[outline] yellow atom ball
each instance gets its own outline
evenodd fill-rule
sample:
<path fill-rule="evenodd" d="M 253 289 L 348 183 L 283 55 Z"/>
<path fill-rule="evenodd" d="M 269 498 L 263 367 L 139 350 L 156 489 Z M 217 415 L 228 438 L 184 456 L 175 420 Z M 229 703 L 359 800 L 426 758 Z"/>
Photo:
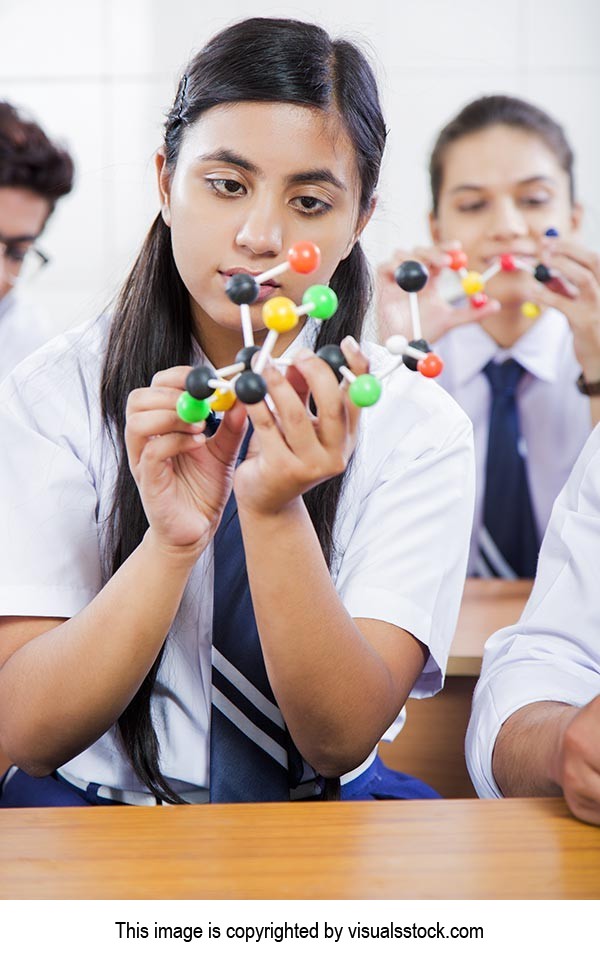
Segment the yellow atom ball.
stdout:
<path fill-rule="evenodd" d="M 461 282 L 463 289 L 466 295 L 471 296 L 484 290 L 484 282 L 480 274 L 474 271 L 470 271 L 462 278 Z"/>
<path fill-rule="evenodd" d="M 213 411 L 227 411 L 236 403 L 236 397 L 235 393 L 232 389 L 218 388 L 210 404 Z"/>
<path fill-rule="evenodd" d="M 279 296 L 271 298 L 264 304 L 262 312 L 263 320 L 266 327 L 279 333 L 284 333 L 294 328 L 298 322 L 298 316 L 296 312 L 294 303 L 288 298 Z"/>
<path fill-rule="evenodd" d="M 541 310 L 538 305 L 537 305 L 532 302 L 526 301 L 521 306 L 521 313 L 527 318 L 532 319 L 536 319 L 541 314 Z"/>

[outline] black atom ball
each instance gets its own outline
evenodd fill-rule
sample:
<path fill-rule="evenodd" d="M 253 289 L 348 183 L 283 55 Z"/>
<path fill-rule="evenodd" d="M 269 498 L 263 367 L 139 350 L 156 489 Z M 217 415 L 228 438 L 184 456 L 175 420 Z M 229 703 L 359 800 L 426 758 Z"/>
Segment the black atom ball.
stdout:
<path fill-rule="evenodd" d="M 244 363 L 246 370 L 251 370 L 251 361 L 255 354 L 259 352 L 259 347 L 255 345 L 250 346 L 245 346 L 239 350 L 235 357 L 235 363 Z"/>
<path fill-rule="evenodd" d="M 260 288 L 253 276 L 242 273 L 238 273 L 231 276 L 226 285 L 226 292 L 231 301 L 237 305 L 252 304 L 258 298 Z"/>
<path fill-rule="evenodd" d="M 235 392 L 239 400 L 246 404 L 255 404 L 261 401 L 265 398 L 267 391 L 267 386 L 262 376 L 252 371 L 248 371 L 241 374 L 235 383 Z"/>
<path fill-rule="evenodd" d="M 186 379 L 186 389 L 189 394 L 196 399 L 205 399 L 214 393 L 214 388 L 209 386 L 208 381 L 216 377 L 215 371 L 210 366 L 197 366 L 191 370 Z"/>
<path fill-rule="evenodd" d="M 409 346 L 413 347 L 426 353 L 430 353 L 431 349 L 428 343 L 425 339 L 418 339 L 409 341 Z M 403 354 L 403 361 L 405 366 L 411 370 L 416 372 L 418 368 L 417 369 L 418 359 Z"/>
<path fill-rule="evenodd" d="M 546 283 L 552 279 L 552 275 L 550 271 L 546 265 L 540 263 L 535 267 L 534 274 L 536 280 L 541 283 Z"/>
<path fill-rule="evenodd" d="M 322 346 L 315 354 L 327 363 L 338 379 L 338 382 L 342 380 L 343 376 L 340 372 L 340 367 L 346 366 L 347 362 L 339 346 L 334 344 Z"/>
<path fill-rule="evenodd" d="M 422 263 L 414 260 L 407 260 L 399 265 L 394 274 L 397 284 L 406 292 L 412 293 L 421 291 L 427 282 L 428 278 L 428 271 Z"/>

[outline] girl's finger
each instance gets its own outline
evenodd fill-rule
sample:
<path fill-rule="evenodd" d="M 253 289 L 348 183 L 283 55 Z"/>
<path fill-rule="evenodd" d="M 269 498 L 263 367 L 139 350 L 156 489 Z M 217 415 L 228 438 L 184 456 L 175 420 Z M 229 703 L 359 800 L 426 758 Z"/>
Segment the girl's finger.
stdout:
<path fill-rule="evenodd" d="M 449 316 L 448 329 L 452 329 L 470 323 L 479 323 L 488 317 L 498 312 L 501 308 L 500 302 L 491 298 L 485 305 L 480 308 L 475 308 L 469 303 L 457 307 L 451 308 Z"/>
<path fill-rule="evenodd" d="M 206 436 L 202 434 L 198 435 L 180 434 L 173 433 L 148 439 L 145 445 L 137 466 L 137 473 L 145 485 L 152 484 L 159 476 L 163 476 L 165 467 L 172 471 L 171 460 L 180 455 L 196 451 L 205 445 L 207 440 Z"/>
<path fill-rule="evenodd" d="M 180 365 L 172 368 L 156 372 L 153 376 L 150 387 L 165 387 L 179 389 L 180 391 L 185 389 L 185 383 L 187 376 L 192 369 L 191 366 Z"/>
<path fill-rule="evenodd" d="M 137 412 L 159 410 L 171 410 L 175 412 L 177 402 L 182 392 L 177 389 L 166 387 L 151 387 L 136 389 L 129 394 L 127 401 L 127 416 Z"/>
<path fill-rule="evenodd" d="M 205 426 L 205 422 L 198 422 L 193 425 L 189 425 L 179 419 L 175 412 L 164 412 L 164 419 L 156 418 L 156 412 L 135 415 L 126 423 L 125 436 L 125 441 L 129 462 L 132 469 L 138 465 L 149 442 L 160 437 L 170 437 L 185 438 L 202 436 Z M 168 427 L 174 419 L 176 422 L 175 426 Z"/>
<path fill-rule="evenodd" d="M 590 270 L 600 284 L 600 254 L 585 248 L 576 242 L 560 238 L 547 238 L 542 244 L 542 251 L 548 253 L 549 257 L 554 261 L 555 256 L 562 255 L 569 258 L 577 263 L 581 266 Z"/>
<path fill-rule="evenodd" d="M 275 366 L 271 365 L 265 371 L 265 377 L 270 397 L 274 402 L 281 432 L 287 446 L 301 461 L 309 457 L 313 460 L 318 454 L 318 447 L 319 443 L 315 432 L 315 428 L 304 403 L 288 380 L 279 372 Z M 312 385 L 306 378 L 302 369 L 302 376 L 310 391 Z M 327 369 L 335 384 L 336 380 L 331 370 Z M 294 364 L 299 365 L 303 362 L 300 356 Z M 315 356 L 311 354 L 312 358 L 317 360 Z"/>
<path fill-rule="evenodd" d="M 560 276 L 556 280 L 565 280 L 571 285 L 568 296 L 575 298 L 580 295 L 588 298 L 600 295 L 600 286 L 593 272 L 567 256 L 561 255 L 555 255 L 550 262 L 551 269 L 558 271 Z M 552 288 L 558 293 L 564 293 L 563 291 Z"/>

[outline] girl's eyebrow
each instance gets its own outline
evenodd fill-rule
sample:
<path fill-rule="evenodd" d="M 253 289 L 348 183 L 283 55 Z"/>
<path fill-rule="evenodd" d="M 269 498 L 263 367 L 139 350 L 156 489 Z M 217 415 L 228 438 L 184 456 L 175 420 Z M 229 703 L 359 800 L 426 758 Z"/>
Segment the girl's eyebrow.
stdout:
<path fill-rule="evenodd" d="M 556 183 L 555 179 L 549 176 L 540 174 L 525 178 L 516 182 L 516 186 L 525 186 L 535 182 L 545 182 L 549 184 L 554 184 Z M 486 189 L 485 185 L 469 184 L 460 184 L 453 188 L 449 193 L 454 194 L 463 191 L 481 191 Z"/>
<path fill-rule="evenodd" d="M 241 155 L 225 148 L 201 155 L 196 159 L 200 162 L 221 162 L 235 166 L 255 175 L 261 175 L 262 171 L 252 162 Z M 305 171 L 301 171 L 287 177 L 287 183 L 292 185 L 315 181 L 328 183 L 342 191 L 347 191 L 346 185 L 336 177 L 329 168 L 317 168 Z"/>

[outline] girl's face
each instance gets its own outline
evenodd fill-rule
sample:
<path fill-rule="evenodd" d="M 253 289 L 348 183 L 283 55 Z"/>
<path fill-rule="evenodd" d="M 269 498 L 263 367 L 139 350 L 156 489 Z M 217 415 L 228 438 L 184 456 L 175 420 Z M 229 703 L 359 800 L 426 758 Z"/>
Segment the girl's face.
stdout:
<path fill-rule="evenodd" d="M 482 273 L 501 253 L 515 253 L 535 266 L 540 260 L 540 240 L 550 226 L 556 228 L 561 236 L 568 237 L 577 229 L 581 214 L 579 207 L 570 205 L 569 179 L 551 149 L 536 134 L 499 124 L 462 138 L 449 146 L 444 157 L 443 175 L 437 216 L 431 215 L 432 237 L 437 244 L 459 240 L 468 257 L 468 268 Z M 525 292 L 528 274 L 520 272 L 497 274 L 486 287 L 486 292 L 506 306 L 518 305 L 528 298 Z"/>
<path fill-rule="evenodd" d="M 175 169 L 169 177 L 160 153 L 158 159 L 163 218 L 171 228 L 174 255 L 178 270 L 191 296 L 193 314 L 204 344 L 227 331 L 240 332 L 240 309 L 228 299 L 224 289 L 232 273 L 241 271 L 258 274 L 284 261 L 290 246 L 304 239 L 318 244 L 322 254 L 320 269 L 307 276 L 288 271 L 262 287 L 258 302 L 250 309 L 255 332 L 264 331 L 260 308 L 266 299 L 279 294 L 299 303 L 306 288 L 315 283 L 327 284 L 340 261 L 348 255 L 364 224 L 358 214 L 359 188 L 354 149 L 338 117 L 313 109 L 288 104 L 243 102 L 209 109 L 185 134 Z M 280 337 L 280 346 L 294 338 L 297 330 Z"/>

